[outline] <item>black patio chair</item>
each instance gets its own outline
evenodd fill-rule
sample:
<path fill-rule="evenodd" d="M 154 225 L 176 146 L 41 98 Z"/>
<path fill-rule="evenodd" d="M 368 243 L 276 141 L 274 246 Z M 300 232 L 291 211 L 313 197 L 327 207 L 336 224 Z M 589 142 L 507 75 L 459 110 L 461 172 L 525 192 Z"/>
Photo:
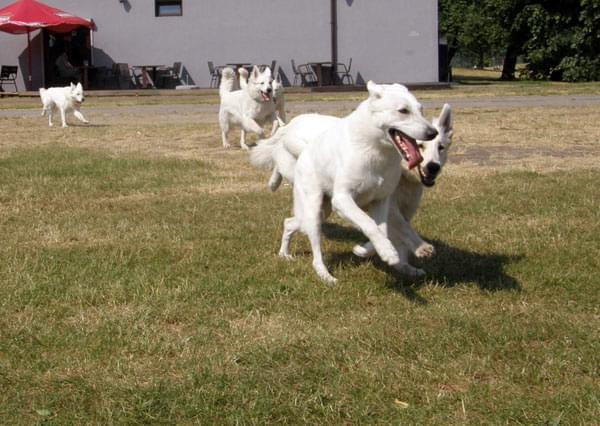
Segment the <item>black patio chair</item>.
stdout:
<path fill-rule="evenodd" d="M 302 86 L 309 85 L 316 85 L 317 79 L 309 64 L 301 64 L 296 67 L 295 60 L 291 59 L 292 70 L 294 74 L 294 85 L 298 85 L 297 84 L 299 78 Z"/>
<path fill-rule="evenodd" d="M 18 69 L 18 66 L 12 66 L 2 65 L 0 72 L 0 91 L 3 91 L 3 85 L 6 83 L 13 84 L 16 92 L 18 91 L 16 81 Z"/>
<path fill-rule="evenodd" d="M 344 84 L 344 79 L 346 79 L 349 85 L 354 85 L 354 81 L 352 76 L 350 73 L 352 62 L 352 58 L 350 58 L 347 67 L 344 63 L 338 62 L 336 65 L 335 73 L 341 84 Z"/>
<path fill-rule="evenodd" d="M 208 61 L 208 66 L 211 78 L 210 84 L 210 88 L 219 87 L 221 78 L 221 73 L 224 67 L 225 66 L 215 66 L 213 62 L 212 61 Z"/>
<path fill-rule="evenodd" d="M 157 72 L 157 81 L 158 87 L 163 88 L 173 88 L 181 83 L 181 78 L 182 62 L 174 62 L 173 66 L 160 69 Z"/>

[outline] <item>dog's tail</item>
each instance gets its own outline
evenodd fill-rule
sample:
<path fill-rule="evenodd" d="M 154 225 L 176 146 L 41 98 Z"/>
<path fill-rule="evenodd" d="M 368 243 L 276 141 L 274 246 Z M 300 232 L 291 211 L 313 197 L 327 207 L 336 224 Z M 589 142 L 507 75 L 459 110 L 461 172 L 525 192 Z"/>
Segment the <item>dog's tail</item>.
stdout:
<path fill-rule="evenodd" d="M 239 80 L 239 84 L 241 89 L 243 89 L 247 87 L 248 78 L 249 74 L 246 68 L 240 67 L 239 69 L 238 67 Z"/>
<path fill-rule="evenodd" d="M 221 82 L 219 88 L 219 94 L 222 95 L 233 90 L 235 83 L 235 73 L 232 68 L 227 67 L 222 70 Z"/>
<path fill-rule="evenodd" d="M 257 144 L 250 150 L 250 163 L 257 168 L 272 169 L 275 165 L 274 151 L 279 143 L 281 136 L 285 129 L 286 128 L 281 128 L 273 135 L 267 139 L 259 140 Z"/>

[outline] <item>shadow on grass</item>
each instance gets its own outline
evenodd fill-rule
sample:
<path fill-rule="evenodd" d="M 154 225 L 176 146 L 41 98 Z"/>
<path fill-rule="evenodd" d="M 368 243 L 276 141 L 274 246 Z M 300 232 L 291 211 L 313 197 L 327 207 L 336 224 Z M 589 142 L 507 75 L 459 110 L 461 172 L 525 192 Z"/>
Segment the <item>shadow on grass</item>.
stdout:
<path fill-rule="evenodd" d="M 492 253 L 479 253 L 450 246 L 441 241 L 435 240 L 426 240 L 431 242 L 436 249 L 436 254 L 432 259 L 423 261 L 411 259 L 411 264 L 426 271 L 426 276 L 422 279 L 413 280 L 400 274 L 376 257 L 371 259 L 375 267 L 388 273 L 389 279 L 386 284 L 390 288 L 402 293 L 408 300 L 418 304 L 425 304 L 428 302 L 418 294 L 418 289 L 424 285 L 429 283 L 443 287 L 450 288 L 460 285 L 475 285 L 480 289 L 486 291 L 520 291 L 521 287 L 519 283 L 505 272 L 505 265 L 521 260 L 523 256 L 514 256 Z M 325 223 L 323 227 L 323 232 L 326 237 L 333 240 L 344 241 L 365 242 L 365 237 L 359 231 L 336 224 Z M 358 265 L 365 261 L 348 252 L 334 254 L 330 261 L 350 265 Z"/>

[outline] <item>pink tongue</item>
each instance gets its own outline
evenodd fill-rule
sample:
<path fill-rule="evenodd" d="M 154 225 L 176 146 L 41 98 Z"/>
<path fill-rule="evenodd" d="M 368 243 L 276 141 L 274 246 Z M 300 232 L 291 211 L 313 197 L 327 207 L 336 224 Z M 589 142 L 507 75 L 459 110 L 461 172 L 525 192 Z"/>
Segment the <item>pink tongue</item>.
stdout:
<path fill-rule="evenodd" d="M 396 133 L 395 139 L 397 143 L 401 146 L 404 156 L 408 163 L 409 169 L 411 169 L 418 165 L 423 159 L 420 153 L 418 148 L 414 142 L 403 137 Z"/>

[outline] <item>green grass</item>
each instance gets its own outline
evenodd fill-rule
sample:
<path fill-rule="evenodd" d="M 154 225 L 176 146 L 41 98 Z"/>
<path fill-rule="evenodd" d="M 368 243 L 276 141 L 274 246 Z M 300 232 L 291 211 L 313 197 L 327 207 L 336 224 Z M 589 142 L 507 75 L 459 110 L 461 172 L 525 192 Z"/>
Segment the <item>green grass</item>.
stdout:
<path fill-rule="evenodd" d="M 287 263 L 276 256 L 282 221 L 290 210 L 291 192 L 286 187 L 274 194 L 262 189 L 233 192 L 204 190 L 227 179 L 212 162 L 105 152 L 57 144 L 12 149 L 0 157 L 0 382 L 0 424 L 301 424 L 595 424 L 600 416 L 600 349 L 598 284 L 600 229 L 598 219 L 597 170 L 540 173 L 516 171 L 482 176 L 445 176 L 426 195 L 414 226 L 439 249 L 435 259 L 420 263 L 429 273 L 419 284 L 406 281 L 377 260 L 359 261 L 349 253 L 361 235 L 336 219 L 324 226 L 324 259 L 340 282 L 334 289 L 321 284 L 312 270 L 307 239 L 298 235 L 292 246 L 297 260 Z M 243 174 L 245 182 L 266 182 L 266 174 Z"/>

